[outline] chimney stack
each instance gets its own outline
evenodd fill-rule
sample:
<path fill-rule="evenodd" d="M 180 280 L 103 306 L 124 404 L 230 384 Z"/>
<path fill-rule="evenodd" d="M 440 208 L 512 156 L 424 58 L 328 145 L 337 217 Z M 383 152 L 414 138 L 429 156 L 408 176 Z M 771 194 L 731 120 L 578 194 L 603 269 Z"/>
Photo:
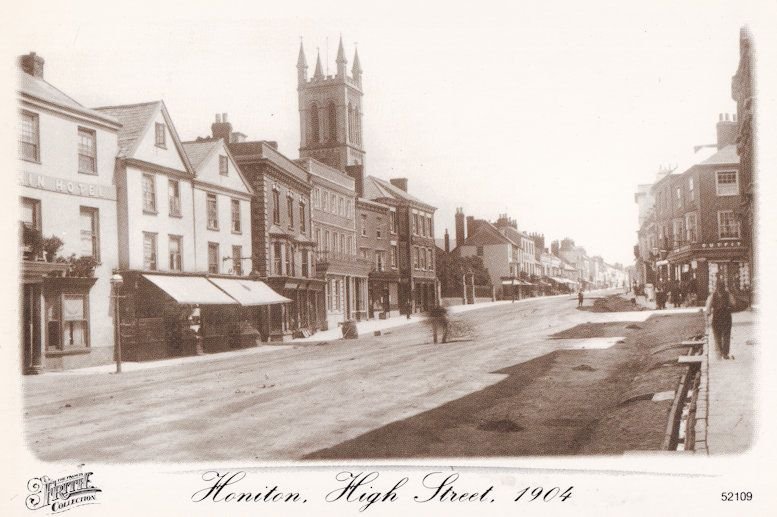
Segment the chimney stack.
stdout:
<path fill-rule="evenodd" d="M 408 179 L 406 178 L 391 178 L 390 181 L 391 184 L 403 191 L 406 192 L 408 191 Z"/>
<path fill-rule="evenodd" d="M 447 227 L 445 230 L 444 237 L 444 249 L 446 253 L 450 253 L 450 240 L 449 235 Z"/>
<path fill-rule="evenodd" d="M 728 113 L 724 114 L 720 113 L 719 116 L 719 120 L 716 125 L 717 135 L 717 149 L 719 150 L 729 145 L 735 144 L 738 134 L 738 124 L 735 119 L 735 115 L 730 117 Z"/>
<path fill-rule="evenodd" d="M 25 73 L 41 79 L 43 79 L 44 73 L 44 59 L 36 54 L 35 52 L 30 52 L 29 54 L 21 56 L 18 59 L 19 65 Z"/>
<path fill-rule="evenodd" d="M 466 232 L 468 236 L 472 236 L 474 232 L 475 228 L 475 220 L 474 216 L 467 216 L 466 219 Z"/>
<path fill-rule="evenodd" d="M 462 207 L 457 207 L 455 215 L 455 229 L 456 247 L 460 246 L 464 243 L 465 239 L 465 218 L 464 213 Z"/>
<path fill-rule="evenodd" d="M 216 114 L 215 118 L 215 122 L 211 125 L 211 129 L 213 138 L 222 138 L 227 143 L 231 143 L 232 125 L 227 120 L 227 113 L 223 113 L 221 114 Z"/>

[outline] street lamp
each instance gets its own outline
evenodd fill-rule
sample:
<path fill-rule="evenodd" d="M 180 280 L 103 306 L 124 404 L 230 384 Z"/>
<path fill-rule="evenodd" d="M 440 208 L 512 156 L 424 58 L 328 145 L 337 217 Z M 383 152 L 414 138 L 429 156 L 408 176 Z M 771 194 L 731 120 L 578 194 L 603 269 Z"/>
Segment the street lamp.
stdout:
<path fill-rule="evenodd" d="M 120 274 L 116 273 L 111 276 L 110 281 L 112 288 L 114 299 L 114 305 L 115 345 L 116 369 L 116 373 L 121 373 L 121 343 L 120 320 L 120 313 L 119 308 L 120 298 L 119 291 L 123 284 L 124 280 Z"/>

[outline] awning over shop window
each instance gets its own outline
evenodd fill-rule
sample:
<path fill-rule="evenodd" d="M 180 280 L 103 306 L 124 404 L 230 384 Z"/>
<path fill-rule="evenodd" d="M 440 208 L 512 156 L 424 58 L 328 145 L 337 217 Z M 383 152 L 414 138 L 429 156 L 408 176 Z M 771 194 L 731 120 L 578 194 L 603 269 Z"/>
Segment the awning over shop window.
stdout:
<path fill-rule="evenodd" d="M 260 281 L 241 279 L 209 278 L 210 281 L 244 306 L 252 306 L 288 303 L 292 300 L 280 295 L 266 284 Z"/>
<path fill-rule="evenodd" d="M 225 305 L 236 305 L 237 302 L 213 284 L 206 277 L 192 276 L 170 276 L 162 275 L 144 274 L 142 276 L 164 291 L 179 303 L 184 304 Z"/>

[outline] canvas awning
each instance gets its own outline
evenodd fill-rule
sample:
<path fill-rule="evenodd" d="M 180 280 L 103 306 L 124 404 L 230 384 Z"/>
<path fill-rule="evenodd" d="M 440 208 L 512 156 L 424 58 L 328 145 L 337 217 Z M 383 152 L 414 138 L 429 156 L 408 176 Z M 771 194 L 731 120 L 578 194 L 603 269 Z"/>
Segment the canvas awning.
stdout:
<path fill-rule="evenodd" d="M 241 305 L 246 306 L 252 306 L 267 305 L 292 302 L 292 300 L 280 295 L 266 284 L 260 281 L 243 279 L 209 278 L 210 281 L 233 298 Z"/>
<path fill-rule="evenodd" d="M 174 276 L 147 274 L 143 274 L 142 276 L 164 291 L 180 304 L 227 305 L 236 305 L 238 302 L 213 284 L 206 278 L 202 276 Z"/>

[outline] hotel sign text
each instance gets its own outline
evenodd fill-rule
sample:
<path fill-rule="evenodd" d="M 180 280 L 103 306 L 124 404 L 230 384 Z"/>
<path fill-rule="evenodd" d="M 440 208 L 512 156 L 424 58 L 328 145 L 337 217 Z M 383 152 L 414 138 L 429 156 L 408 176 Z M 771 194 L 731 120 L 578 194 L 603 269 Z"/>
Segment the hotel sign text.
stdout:
<path fill-rule="evenodd" d="M 23 186 L 79 196 L 106 199 L 115 201 L 117 198 L 115 186 L 109 185 L 102 185 L 78 181 L 73 181 L 47 176 L 41 174 L 26 172 L 20 172 L 18 176 L 19 184 Z"/>

